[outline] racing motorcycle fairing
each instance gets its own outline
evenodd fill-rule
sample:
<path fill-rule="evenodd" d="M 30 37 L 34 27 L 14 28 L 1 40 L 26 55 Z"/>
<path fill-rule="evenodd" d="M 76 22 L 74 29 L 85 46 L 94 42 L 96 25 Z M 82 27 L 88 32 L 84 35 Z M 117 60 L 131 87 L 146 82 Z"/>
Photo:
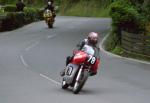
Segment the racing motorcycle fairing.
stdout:
<path fill-rule="evenodd" d="M 83 51 L 80 51 L 76 52 L 76 53 L 72 61 L 73 64 L 77 64 L 78 65 L 84 63 L 86 60 L 88 55 L 84 52 Z"/>
<path fill-rule="evenodd" d="M 43 15 L 44 18 L 46 23 L 50 29 L 51 28 L 53 27 L 54 20 L 52 12 L 49 10 L 45 10 L 44 14 Z"/>
<path fill-rule="evenodd" d="M 69 84 L 73 83 L 74 78 L 78 70 L 79 66 L 79 65 L 74 64 L 70 63 L 71 64 L 68 64 L 65 70 L 65 74 L 64 78 L 67 84 Z"/>

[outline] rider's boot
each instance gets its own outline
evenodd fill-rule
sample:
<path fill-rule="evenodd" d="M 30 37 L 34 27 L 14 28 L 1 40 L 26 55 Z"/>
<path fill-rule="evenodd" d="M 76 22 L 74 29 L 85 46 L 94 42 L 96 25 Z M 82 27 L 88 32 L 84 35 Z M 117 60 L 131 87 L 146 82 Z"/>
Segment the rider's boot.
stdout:
<path fill-rule="evenodd" d="M 66 59 L 66 66 L 69 64 L 72 59 L 71 55 L 70 57 L 69 55 Z M 64 76 L 65 74 L 65 69 L 64 69 L 60 72 L 60 76 Z"/>
<path fill-rule="evenodd" d="M 89 74 L 91 76 L 93 76 L 97 74 L 97 72 L 90 71 Z"/>
<path fill-rule="evenodd" d="M 60 76 L 64 76 L 65 74 L 65 69 L 64 69 L 60 72 Z"/>

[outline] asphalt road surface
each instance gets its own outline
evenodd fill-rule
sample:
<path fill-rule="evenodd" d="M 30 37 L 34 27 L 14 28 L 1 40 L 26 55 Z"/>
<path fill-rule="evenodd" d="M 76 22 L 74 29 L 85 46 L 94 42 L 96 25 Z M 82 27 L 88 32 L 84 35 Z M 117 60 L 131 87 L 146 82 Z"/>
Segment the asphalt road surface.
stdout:
<path fill-rule="evenodd" d="M 118 58 L 101 51 L 101 65 L 97 75 L 89 78 L 85 85 L 80 93 L 76 95 L 72 93 L 71 89 L 66 90 L 62 90 L 60 85 L 61 81 L 61 77 L 59 75 L 60 71 L 65 67 L 65 60 L 66 56 L 71 55 L 73 49 L 77 43 L 86 37 L 88 32 L 94 31 L 100 33 L 100 39 L 102 40 L 105 36 L 110 28 L 110 24 L 111 20 L 107 18 L 93 18 L 71 17 L 57 17 L 53 29 L 48 29 L 48 28 L 44 21 L 33 23 L 16 30 L 8 32 L 4 32 L 0 33 L 0 103 L 83 103 L 81 102 L 88 103 L 150 103 L 150 65 L 148 64 L 138 62 L 125 59 Z"/>

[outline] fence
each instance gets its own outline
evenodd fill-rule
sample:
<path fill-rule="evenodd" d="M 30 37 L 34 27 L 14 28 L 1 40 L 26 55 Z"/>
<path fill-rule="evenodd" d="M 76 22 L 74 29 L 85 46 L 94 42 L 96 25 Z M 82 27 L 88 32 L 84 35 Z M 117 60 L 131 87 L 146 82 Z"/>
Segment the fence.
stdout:
<path fill-rule="evenodd" d="M 150 36 L 148 36 L 141 34 L 134 34 L 123 31 L 122 30 L 121 43 L 122 47 L 126 52 L 135 53 L 143 55 L 150 57 Z"/>

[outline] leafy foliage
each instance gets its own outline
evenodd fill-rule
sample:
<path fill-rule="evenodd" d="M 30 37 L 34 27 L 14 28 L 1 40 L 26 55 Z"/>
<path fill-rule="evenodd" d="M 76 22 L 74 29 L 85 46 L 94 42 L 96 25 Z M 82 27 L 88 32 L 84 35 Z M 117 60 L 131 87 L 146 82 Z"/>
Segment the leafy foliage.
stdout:
<path fill-rule="evenodd" d="M 16 6 L 14 5 L 5 5 L 4 10 L 6 12 L 15 12 L 16 10 Z"/>
<path fill-rule="evenodd" d="M 112 18 L 113 21 L 112 26 L 114 26 L 118 27 L 121 31 L 122 29 L 127 31 L 129 32 L 136 33 L 140 33 L 145 31 L 145 27 L 147 20 L 144 16 L 145 15 L 140 14 L 136 8 L 135 6 L 131 5 L 131 3 L 129 2 L 124 3 L 120 1 L 116 2 L 111 5 L 111 9 L 110 14 Z"/>
<path fill-rule="evenodd" d="M 63 15 L 79 16 L 83 16 L 92 17 L 90 16 L 98 17 L 107 16 L 107 18 L 109 14 L 108 11 L 109 13 L 109 8 L 108 4 L 109 6 L 111 2 L 110 1 L 112 0 L 104 0 L 106 1 L 102 0 L 63 0 L 61 1 L 60 10 L 60 14 Z"/>
<path fill-rule="evenodd" d="M 26 24 L 28 24 L 34 21 L 40 20 L 42 18 L 40 14 L 42 11 L 34 8 L 27 8 L 27 6 L 24 10 L 24 12 L 10 12 L 4 13 L 0 15 L 0 22 L 1 20 L 0 27 L 0 31 L 12 30 L 16 28 L 20 27 Z"/>
<path fill-rule="evenodd" d="M 4 8 L 0 8 L 0 13 L 4 13 Z"/>
<path fill-rule="evenodd" d="M 25 20 L 28 22 L 37 21 L 39 17 L 38 13 L 38 9 L 34 8 L 28 8 L 26 6 L 24 10 L 25 14 Z"/>

